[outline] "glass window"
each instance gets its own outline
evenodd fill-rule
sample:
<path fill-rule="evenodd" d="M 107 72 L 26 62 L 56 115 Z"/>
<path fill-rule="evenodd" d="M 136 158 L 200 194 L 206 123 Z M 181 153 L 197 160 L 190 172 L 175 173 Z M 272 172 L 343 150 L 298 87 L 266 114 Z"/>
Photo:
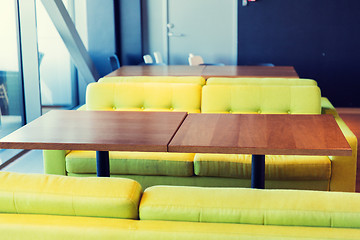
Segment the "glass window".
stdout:
<path fill-rule="evenodd" d="M 0 1 L 0 30 L 1 34 L 0 49 L 0 98 L 1 120 L 1 137 L 2 137 L 13 131 L 23 125 L 24 121 L 23 91 L 22 80 L 19 64 L 19 43 L 18 38 L 17 15 L 15 1 L 12 0 Z"/>
<path fill-rule="evenodd" d="M 20 70 L 19 57 L 19 46 L 17 5 L 14 0 L 0 1 L 0 30 L 1 34 L 0 49 L 0 112 L 1 110 L 0 119 L 0 137 L 4 137 L 24 124 L 23 86 L 22 81 L 22 75 Z M 10 150 L 0 149 L 0 164 L 3 163 L 20 151 L 21 150 Z"/>
<path fill-rule="evenodd" d="M 37 29 L 38 42 L 39 60 L 41 95 L 41 100 L 43 112 L 44 113 L 48 110 L 55 108 L 71 108 L 77 105 L 75 84 L 76 76 L 75 68 L 71 61 L 70 55 L 67 49 L 48 14 L 41 1 L 42 0 L 36 0 L 36 7 Z M 68 10 L 72 10 L 72 1 L 63 1 Z"/>

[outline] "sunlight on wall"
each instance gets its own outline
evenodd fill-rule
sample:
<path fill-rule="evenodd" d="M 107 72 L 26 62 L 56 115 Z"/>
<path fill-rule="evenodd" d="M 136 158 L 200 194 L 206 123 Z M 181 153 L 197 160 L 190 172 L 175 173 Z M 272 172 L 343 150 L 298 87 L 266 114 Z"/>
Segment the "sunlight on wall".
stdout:
<path fill-rule="evenodd" d="M 72 78 L 70 57 L 69 53 L 46 11 L 40 0 L 36 0 L 37 23 L 38 45 L 39 54 L 44 54 L 40 64 L 40 74 L 41 96 L 42 105 L 71 105 L 71 82 Z M 67 5 L 65 0 L 64 3 Z"/>
<path fill-rule="evenodd" d="M 2 1 L 0 9 L 0 26 L 1 38 L 0 43 L 1 41 L 0 48 L 0 71 L 18 71 L 19 67 L 18 58 L 17 39 L 15 21 L 16 18 L 15 3 L 14 1 Z"/>

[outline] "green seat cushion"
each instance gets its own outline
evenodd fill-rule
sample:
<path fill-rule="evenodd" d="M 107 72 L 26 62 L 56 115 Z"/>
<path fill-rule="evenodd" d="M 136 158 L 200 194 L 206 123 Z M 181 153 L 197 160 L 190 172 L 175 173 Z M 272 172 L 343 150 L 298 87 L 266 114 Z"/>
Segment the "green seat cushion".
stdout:
<path fill-rule="evenodd" d="M 268 225 L 303 226 L 350 228 L 360 228 L 360 194 L 356 193 L 330 192 L 298 190 L 279 190 L 239 188 L 216 188 L 194 187 L 154 186 L 145 190 L 140 203 L 139 214 L 141 220 L 158 220 L 204 222 L 231 223 Z"/>
<path fill-rule="evenodd" d="M 194 176 L 193 165 L 194 153 L 174 153 L 152 152 L 115 152 L 117 151 L 109 153 L 110 161 L 110 170 L 111 174 L 125 174 L 148 175 L 182 176 Z M 66 168 L 68 173 L 96 173 L 96 155 L 94 151 L 72 151 L 66 155 Z"/>
<path fill-rule="evenodd" d="M 329 180 L 331 175 L 331 160 L 326 156 L 297 156 L 291 155 L 287 156 L 283 155 L 267 155 L 265 158 L 265 179 L 270 180 Z M 231 177 L 236 178 L 251 178 L 251 155 L 229 154 L 196 154 L 194 161 L 194 171 L 196 175 L 201 176 Z"/>
<path fill-rule="evenodd" d="M 140 184 L 135 181 L 130 179 L 98 178 L 81 178 L 51 175 L 33 174 L 25 174 L 0 172 L 0 213 L 6 213 L 29 214 L 45 214 L 58 215 L 99 217 L 122 218 L 137 219 L 138 215 L 138 206 L 142 190 Z"/>

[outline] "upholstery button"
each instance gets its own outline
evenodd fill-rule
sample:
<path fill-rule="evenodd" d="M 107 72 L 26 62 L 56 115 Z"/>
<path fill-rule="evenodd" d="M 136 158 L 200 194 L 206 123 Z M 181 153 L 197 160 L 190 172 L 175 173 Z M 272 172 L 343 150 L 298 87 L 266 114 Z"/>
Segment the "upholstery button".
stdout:
<path fill-rule="evenodd" d="M 258 110 L 257 113 L 260 114 L 261 114 L 261 110 Z"/>
<path fill-rule="evenodd" d="M 141 109 L 142 110 L 146 109 L 142 106 Z"/>
<path fill-rule="evenodd" d="M 111 108 L 114 110 L 116 110 L 116 107 L 114 106 Z"/>
<path fill-rule="evenodd" d="M 291 114 L 291 111 L 289 110 L 286 112 L 289 114 Z"/>
<path fill-rule="evenodd" d="M 229 113 L 232 113 L 231 109 L 230 111 L 229 109 Z"/>
<path fill-rule="evenodd" d="M 172 111 L 175 110 L 171 107 L 168 109 Z"/>

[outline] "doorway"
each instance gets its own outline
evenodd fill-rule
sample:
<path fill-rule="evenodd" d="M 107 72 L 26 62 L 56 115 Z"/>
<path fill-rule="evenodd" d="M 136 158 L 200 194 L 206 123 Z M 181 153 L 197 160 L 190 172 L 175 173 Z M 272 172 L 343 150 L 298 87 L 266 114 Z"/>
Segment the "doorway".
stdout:
<path fill-rule="evenodd" d="M 151 54 L 155 51 L 159 51 L 163 55 L 164 61 L 170 65 L 188 65 L 188 59 L 189 53 L 202 56 L 206 63 L 223 63 L 227 65 L 237 65 L 237 0 L 142 0 L 143 54 Z"/>

